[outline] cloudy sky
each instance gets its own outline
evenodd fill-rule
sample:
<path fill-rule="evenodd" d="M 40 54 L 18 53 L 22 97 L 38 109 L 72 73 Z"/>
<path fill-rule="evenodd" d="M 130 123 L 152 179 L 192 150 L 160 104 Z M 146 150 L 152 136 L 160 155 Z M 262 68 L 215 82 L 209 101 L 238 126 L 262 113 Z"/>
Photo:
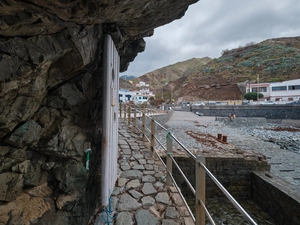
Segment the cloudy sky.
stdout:
<path fill-rule="evenodd" d="M 184 17 L 169 24 L 155 29 L 154 35 L 145 39 L 146 43 L 146 48 L 144 52 L 138 54 L 134 61 L 130 63 L 128 70 L 120 75 L 127 75 L 140 76 L 146 73 L 162 67 L 192 58 L 198 58 L 207 57 L 216 58 L 221 56 L 222 49 L 233 49 L 251 42 L 257 43 L 270 38 L 300 36 L 300 0 L 251 0 L 247 1 L 243 0 L 201 0 L 190 6 Z"/>

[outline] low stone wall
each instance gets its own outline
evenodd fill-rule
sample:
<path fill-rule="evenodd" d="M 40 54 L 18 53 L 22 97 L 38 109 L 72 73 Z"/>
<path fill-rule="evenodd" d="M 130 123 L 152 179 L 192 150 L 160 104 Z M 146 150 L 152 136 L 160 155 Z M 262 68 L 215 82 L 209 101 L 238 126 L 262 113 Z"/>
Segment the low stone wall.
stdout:
<path fill-rule="evenodd" d="M 288 105 L 227 105 L 225 106 L 206 106 L 194 107 L 190 110 L 193 112 L 197 112 L 201 113 L 206 116 L 210 116 L 227 117 L 233 112 L 237 117 L 263 117 L 269 119 L 287 119 L 300 120 L 300 106 Z"/>
<path fill-rule="evenodd" d="M 250 197 L 251 175 L 252 171 L 270 171 L 270 166 L 266 160 L 253 157 L 249 158 L 245 157 L 245 155 L 241 154 L 234 157 L 228 157 L 224 156 L 218 157 L 206 157 L 206 166 L 211 172 L 228 191 L 232 195 L 237 198 L 246 198 Z M 184 172 L 187 176 L 192 185 L 195 186 L 195 161 L 190 158 L 180 157 L 176 157 L 176 160 Z M 207 197 L 224 196 L 222 192 L 216 186 L 211 179 L 207 175 L 206 180 L 207 183 L 206 188 L 206 193 Z M 176 180 L 179 184 L 184 191 L 186 186 L 183 179 L 179 173 L 174 170 Z"/>
<path fill-rule="evenodd" d="M 276 220 L 279 225 L 300 225 L 300 194 L 299 189 L 283 180 L 275 176 L 271 176 L 267 173 L 263 172 L 253 172 L 252 174 L 251 193 L 251 197 L 257 204 L 273 218 Z"/>

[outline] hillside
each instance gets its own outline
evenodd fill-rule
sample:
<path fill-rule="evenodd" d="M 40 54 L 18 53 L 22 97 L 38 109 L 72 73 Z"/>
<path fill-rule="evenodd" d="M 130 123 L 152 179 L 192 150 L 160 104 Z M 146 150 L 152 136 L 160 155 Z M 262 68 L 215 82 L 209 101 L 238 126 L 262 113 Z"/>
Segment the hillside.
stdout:
<path fill-rule="evenodd" d="M 132 91 L 136 89 L 135 85 L 131 84 L 128 80 L 123 80 L 125 79 L 121 78 L 119 80 L 119 88 L 122 89 L 126 89 Z"/>
<path fill-rule="evenodd" d="M 280 38 L 267 40 L 257 44 L 250 44 L 246 46 L 230 50 L 226 50 L 222 56 L 209 62 L 207 65 L 203 66 L 200 72 L 192 74 L 189 76 L 179 89 L 180 89 L 178 96 L 190 95 L 205 99 L 239 99 L 243 94 L 246 82 L 276 82 L 287 80 L 300 78 L 300 37 L 294 37 L 292 38 Z M 240 89 L 240 93 L 238 93 L 236 86 L 238 85 Z"/>
<path fill-rule="evenodd" d="M 143 81 L 149 84 L 153 87 L 160 88 L 170 81 L 174 81 L 178 79 L 183 77 L 187 77 L 190 75 L 198 72 L 201 71 L 203 65 L 205 65 L 213 59 L 206 57 L 204 58 L 193 58 L 182 62 L 178 62 L 174 64 L 166 66 L 161 68 L 145 74 L 137 78 L 132 80 L 134 84 L 135 83 L 140 83 L 138 82 Z"/>
<path fill-rule="evenodd" d="M 278 38 L 266 40 L 258 44 L 250 43 L 243 47 L 239 47 L 231 50 L 224 50 L 222 56 L 216 59 L 204 58 L 194 58 L 155 70 L 133 80 L 134 84 L 143 81 L 150 85 L 151 90 L 157 93 L 157 97 L 163 97 L 170 100 L 172 94 L 172 99 L 195 100 L 199 99 L 206 100 L 229 100 L 241 99 L 245 91 L 245 85 L 249 82 L 279 82 L 281 81 L 300 78 L 300 37 L 291 37 L 287 38 Z"/>

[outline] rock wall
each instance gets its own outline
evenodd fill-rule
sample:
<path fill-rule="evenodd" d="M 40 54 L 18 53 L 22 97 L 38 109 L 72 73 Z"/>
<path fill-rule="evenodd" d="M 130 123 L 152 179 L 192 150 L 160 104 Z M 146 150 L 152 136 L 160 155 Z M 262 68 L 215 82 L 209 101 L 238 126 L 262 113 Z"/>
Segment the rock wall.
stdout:
<path fill-rule="evenodd" d="M 269 173 L 260 172 L 256 172 L 252 174 L 251 194 L 251 198 L 265 211 L 273 218 L 276 220 L 277 224 L 282 225 L 288 224 L 291 225 L 296 225 L 300 224 L 300 196 L 299 189 L 285 181 L 280 178 L 273 175 L 271 177 Z"/>
<path fill-rule="evenodd" d="M 229 105 L 227 106 L 214 106 L 194 107 L 190 110 L 193 112 L 198 112 L 203 114 L 206 116 L 211 116 L 228 117 L 228 114 L 235 113 L 237 117 L 262 117 L 268 119 L 287 119 L 300 120 L 300 107 L 293 105 L 261 105 L 263 106 L 257 105 L 239 105 L 233 106 Z"/>
<path fill-rule="evenodd" d="M 136 1 L 85 1 L 81 0 L 69 1 L 50 0 L 38 1 L 34 0 L 22 1 L 15 0 L 0 2 L 0 147 L 0 224 L 41 225 L 51 224 L 62 225 L 86 224 L 99 204 L 101 186 L 100 179 L 101 158 L 102 80 L 102 43 L 106 34 L 111 34 L 121 59 L 121 71 L 126 71 L 128 64 L 146 47 L 143 37 L 152 35 L 154 28 L 170 22 L 183 16 L 188 6 L 197 0 L 151 1 L 142 0 Z M 85 167 L 85 151 L 90 146 L 92 150 L 89 171 Z"/>
<path fill-rule="evenodd" d="M 250 197 L 251 177 L 252 171 L 270 171 L 270 166 L 267 162 L 266 158 L 261 154 L 255 151 L 247 152 L 239 150 L 236 156 L 217 155 L 215 156 L 209 155 L 205 156 L 206 166 L 210 171 L 226 189 L 228 192 L 236 198 L 246 198 Z M 180 157 L 176 157 L 176 160 L 191 183 L 195 188 L 195 162 L 192 158 Z M 214 183 L 209 176 L 206 176 L 206 192 L 207 198 L 219 196 L 223 198 L 224 194 L 217 187 Z M 183 192 L 187 193 L 191 193 L 180 174 L 174 169 L 176 175 L 176 179 L 181 186 Z"/>

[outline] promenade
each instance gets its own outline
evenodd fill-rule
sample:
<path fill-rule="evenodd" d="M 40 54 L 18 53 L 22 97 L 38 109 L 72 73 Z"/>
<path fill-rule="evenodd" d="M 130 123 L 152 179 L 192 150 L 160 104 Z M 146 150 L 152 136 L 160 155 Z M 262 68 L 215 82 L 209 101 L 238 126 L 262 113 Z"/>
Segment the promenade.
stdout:
<path fill-rule="evenodd" d="M 263 140 L 264 132 L 271 132 L 267 130 L 270 126 L 270 124 L 262 124 L 259 126 L 247 126 L 236 124 L 235 122 L 227 124 L 215 120 L 215 117 L 211 116 L 198 116 L 194 113 L 188 112 L 182 112 L 174 111 L 169 121 L 164 125 L 173 132 L 176 137 L 180 139 L 187 148 L 191 150 L 196 149 L 210 149 L 205 142 L 200 143 L 196 140 L 190 137 L 186 132 L 188 130 L 205 134 L 209 134 L 215 136 L 219 133 L 226 135 L 229 143 L 245 151 L 250 150 L 256 150 L 263 154 L 267 157 L 268 162 L 271 166 L 271 173 L 285 180 L 300 190 L 300 154 L 282 148 L 274 142 Z M 287 131 L 276 131 L 274 134 L 274 138 L 287 134 Z M 300 132 L 293 132 L 292 134 L 295 140 L 300 140 Z M 261 137 L 252 134 L 257 131 L 262 132 Z"/>
<path fill-rule="evenodd" d="M 175 187 L 165 185 L 166 171 L 161 162 L 154 153 L 152 156 L 148 147 L 139 134 L 137 134 L 122 121 L 122 118 L 119 123 L 119 137 L 118 144 L 119 148 L 118 169 L 118 179 L 110 200 L 112 213 L 106 212 L 100 212 L 94 221 L 94 225 L 114 224 L 117 225 L 129 225 L 133 224 L 140 225 L 190 225 L 194 224 L 182 200 Z"/>

